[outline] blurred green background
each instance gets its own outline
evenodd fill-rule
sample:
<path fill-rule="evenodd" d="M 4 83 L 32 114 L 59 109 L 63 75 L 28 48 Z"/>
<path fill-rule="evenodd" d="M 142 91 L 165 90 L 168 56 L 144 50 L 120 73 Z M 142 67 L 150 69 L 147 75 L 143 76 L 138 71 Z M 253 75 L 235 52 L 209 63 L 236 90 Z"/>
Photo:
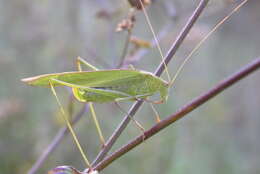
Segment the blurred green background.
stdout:
<path fill-rule="evenodd" d="M 62 124 L 57 118 L 58 114 L 57 103 L 49 90 L 27 86 L 20 81 L 21 78 L 47 73 L 76 70 L 75 57 L 80 56 L 100 68 L 111 68 L 116 66 L 122 53 L 123 45 L 127 34 L 114 32 L 117 24 L 127 15 L 129 8 L 127 1 L 111 0 L 99 0 L 95 1 L 85 0 L 40 0 L 36 1 L 24 0 L 0 0 L 0 174 L 15 173 L 26 173 L 55 136 Z M 116 173 L 171 174 L 201 174 L 205 173 L 216 174 L 260 174 L 260 168 L 260 72 L 256 72 L 179 121 L 116 161 L 102 172 L 108 174 Z M 251 0 L 215 33 L 210 38 L 194 56 L 181 73 L 170 93 L 170 97 L 167 103 L 156 107 L 162 118 L 176 111 L 179 107 L 213 86 L 219 81 L 260 55 L 260 37 L 259 33 L 260 23 L 260 1 Z M 149 9 L 149 14 L 156 33 L 165 32 L 161 45 L 165 54 L 199 1 L 174 1 L 169 0 L 161 1 L 157 0 Z M 221 19 L 226 15 L 241 1 L 231 0 L 212 0 L 196 25 L 169 66 L 172 76 L 181 61 L 207 32 Z M 38 173 L 45 173 L 50 169 L 59 165 L 70 165 L 83 170 L 85 165 L 72 139 L 69 135 L 48 158 L 40 169 Z M 95 128 L 87 111 L 75 128 L 82 144 L 90 159 L 94 159 L 100 149 L 100 145 Z M 122 119 L 124 115 L 112 104 L 98 104 L 94 105 L 107 139 Z M 156 48 L 151 48 L 141 59 L 134 63 L 136 68 L 153 72 L 161 60 Z M 133 35 L 151 41 L 152 36 L 142 13 L 138 13 Z M 141 122 L 144 127 L 148 128 L 155 123 L 152 110 L 145 104 L 137 114 L 136 119 Z M 115 149 L 141 133 L 134 124 L 130 124 L 114 147 Z M 58 93 L 65 106 L 68 102 L 70 90 L 61 88 Z M 83 105 L 75 101 L 75 113 Z M 131 106 L 131 102 L 125 102 L 121 105 L 126 109 Z"/>

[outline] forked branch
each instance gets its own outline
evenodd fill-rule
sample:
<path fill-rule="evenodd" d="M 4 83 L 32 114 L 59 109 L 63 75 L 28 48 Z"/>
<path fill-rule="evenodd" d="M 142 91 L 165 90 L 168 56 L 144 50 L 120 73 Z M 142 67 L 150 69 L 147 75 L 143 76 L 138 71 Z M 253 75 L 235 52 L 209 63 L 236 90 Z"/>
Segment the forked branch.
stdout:
<path fill-rule="evenodd" d="M 139 136 L 120 148 L 112 154 L 104 159 L 103 161 L 96 165 L 93 169 L 99 171 L 103 170 L 104 168 L 110 164 L 115 160 L 119 158 L 126 153 L 149 138 L 156 134 L 160 131 L 173 123 L 178 120 L 182 118 L 192 111 L 222 92 L 226 89 L 239 81 L 260 68 L 260 57 L 258 58 L 257 58 L 251 63 L 244 67 L 239 71 L 235 73 L 226 79 L 222 81 L 214 87 L 203 94 L 194 99 L 190 102 L 182 107 L 175 113 L 169 116 L 165 119 L 158 123 L 148 130 L 144 132 L 144 136 L 143 134 Z"/>
<path fill-rule="evenodd" d="M 194 24 L 197 20 L 206 6 L 209 0 L 201 0 L 199 4 L 191 16 L 187 23 L 183 28 L 183 29 L 170 49 L 167 54 L 164 60 L 160 64 L 155 72 L 156 75 L 159 76 L 162 74 L 165 69 L 165 64 L 167 65 L 171 60 L 180 46 L 183 42 L 183 41 L 186 37 Z M 128 124 L 131 120 L 127 114 L 111 136 L 106 143 L 104 148 L 100 151 L 98 155 L 94 161 L 91 165 L 94 166 L 98 164 L 101 160 L 103 160 L 118 138 L 125 129 Z M 129 115 L 133 117 L 142 104 L 143 102 L 144 101 L 139 101 L 134 103 L 129 111 Z"/>

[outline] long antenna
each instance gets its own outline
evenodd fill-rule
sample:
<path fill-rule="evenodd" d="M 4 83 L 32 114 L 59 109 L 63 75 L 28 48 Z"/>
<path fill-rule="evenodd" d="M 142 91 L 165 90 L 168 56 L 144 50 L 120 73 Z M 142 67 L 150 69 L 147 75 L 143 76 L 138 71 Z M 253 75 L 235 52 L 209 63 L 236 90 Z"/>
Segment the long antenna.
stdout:
<path fill-rule="evenodd" d="M 164 60 L 164 56 L 162 52 L 162 50 L 156 35 L 154 31 L 153 27 L 151 23 L 151 21 L 149 17 L 146 9 L 142 1 L 143 0 L 139 0 L 142 9 L 147 22 L 150 29 L 154 38 L 156 45 L 160 54 L 161 60 L 162 60 L 165 67 L 165 69 L 168 79 L 168 81 L 171 81 L 171 77 L 170 77 L 168 69 L 166 64 Z"/>
<path fill-rule="evenodd" d="M 175 75 L 171 81 L 170 80 L 169 86 L 172 86 L 175 81 L 177 78 L 179 74 L 183 68 L 184 66 L 192 56 L 201 46 L 209 37 L 213 32 L 214 32 L 226 21 L 236 12 L 248 1 L 250 0 L 245 0 L 242 2 L 236 7 L 225 17 L 219 22 L 218 22 L 212 30 L 201 40 L 189 54 L 182 63 L 178 69 Z"/>

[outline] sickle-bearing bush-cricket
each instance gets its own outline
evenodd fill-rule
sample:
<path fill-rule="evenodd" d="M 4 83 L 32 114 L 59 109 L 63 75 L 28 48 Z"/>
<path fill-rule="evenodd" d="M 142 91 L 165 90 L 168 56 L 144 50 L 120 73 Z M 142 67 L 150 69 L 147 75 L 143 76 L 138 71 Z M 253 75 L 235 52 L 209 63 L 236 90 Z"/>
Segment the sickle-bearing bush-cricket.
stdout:
<path fill-rule="evenodd" d="M 167 99 L 168 92 L 168 88 L 169 84 L 165 81 L 149 72 L 138 70 L 126 70 L 115 69 L 111 70 L 86 71 L 78 72 L 66 72 L 53 74 L 49 74 L 41 75 L 24 79 L 22 81 L 34 86 L 49 87 L 52 85 L 55 86 L 66 86 L 71 87 L 74 95 L 79 101 L 84 102 L 95 102 L 100 103 L 116 101 L 125 100 L 136 100 L 143 99 L 156 93 L 160 93 L 160 97 L 162 102 Z"/>
<path fill-rule="evenodd" d="M 86 156 L 68 119 L 54 88 L 58 86 L 64 86 L 71 87 L 75 98 L 81 102 L 89 102 L 93 117 L 95 117 L 94 109 L 92 103 L 116 102 L 120 101 L 129 100 L 131 101 L 144 100 L 157 104 L 165 102 L 167 100 L 169 87 L 174 80 L 171 82 L 167 82 L 151 73 L 143 70 L 136 70 L 135 68 L 125 69 L 118 69 L 100 70 L 79 57 L 77 59 L 78 71 L 47 74 L 40 75 L 22 79 L 22 81 L 32 86 L 45 87 L 49 87 L 56 98 L 61 110 L 63 118 L 65 121 L 78 147 L 85 162 L 89 168 L 91 168 L 90 163 Z M 160 99 L 156 101 L 151 101 L 147 99 L 149 96 L 153 96 L 155 94 L 160 94 Z M 97 127 L 102 144 L 104 144 L 104 139 L 97 122 L 95 122 Z M 85 65 L 93 71 L 82 71 L 81 65 Z M 143 128 L 139 123 L 132 119 L 141 129 Z M 148 21 L 149 19 L 144 8 L 143 8 Z M 140 3 L 143 7 L 142 1 Z M 163 59 L 162 53 L 161 58 Z M 155 38 L 154 31 L 153 34 Z M 158 45 L 160 51 L 160 46 Z"/>
<path fill-rule="evenodd" d="M 41 87 L 50 87 L 59 105 L 64 119 L 87 165 L 91 169 L 90 163 L 86 156 L 68 119 L 54 88 L 60 86 L 66 86 L 71 88 L 74 96 L 79 102 L 90 102 L 90 109 L 93 111 L 91 115 L 95 115 L 92 103 L 116 102 L 129 100 L 134 101 L 144 100 L 150 103 L 159 104 L 167 101 L 169 88 L 172 86 L 178 74 L 186 62 L 191 56 L 194 50 L 196 50 L 204 40 L 202 40 L 189 56 L 185 59 L 183 63 L 179 68 L 174 78 L 166 81 L 150 72 L 134 69 L 136 68 L 122 69 L 118 69 L 100 70 L 79 57 L 77 59 L 78 71 L 47 74 L 21 79 L 21 80 L 29 85 Z M 156 101 L 147 99 L 151 96 L 159 94 L 160 98 Z M 81 65 L 85 65 L 93 71 L 82 71 Z M 102 135 L 98 124 L 96 124 L 102 142 L 104 145 L 104 139 Z M 147 18 L 148 24 L 150 24 L 145 8 L 142 8 Z M 159 44 L 157 44 L 162 60 L 163 58 Z M 73 169 L 69 168 L 68 173 L 73 173 Z M 157 40 L 154 34 L 151 24 L 150 29 L 152 30 L 155 40 Z M 204 38 L 206 39 L 217 27 Z M 141 0 L 139 5 L 143 5 Z M 65 171 L 63 167 L 62 169 L 63 173 Z"/>

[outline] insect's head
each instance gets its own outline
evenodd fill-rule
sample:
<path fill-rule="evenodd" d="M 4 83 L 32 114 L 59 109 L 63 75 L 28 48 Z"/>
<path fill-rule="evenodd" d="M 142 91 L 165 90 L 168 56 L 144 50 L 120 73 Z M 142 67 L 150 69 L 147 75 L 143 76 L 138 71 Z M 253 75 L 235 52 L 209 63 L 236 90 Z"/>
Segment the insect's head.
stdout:
<path fill-rule="evenodd" d="M 161 99 L 163 102 L 166 102 L 168 98 L 168 92 L 169 94 L 168 89 L 169 91 L 168 83 L 166 83 L 162 85 L 160 89 L 160 93 Z"/>

